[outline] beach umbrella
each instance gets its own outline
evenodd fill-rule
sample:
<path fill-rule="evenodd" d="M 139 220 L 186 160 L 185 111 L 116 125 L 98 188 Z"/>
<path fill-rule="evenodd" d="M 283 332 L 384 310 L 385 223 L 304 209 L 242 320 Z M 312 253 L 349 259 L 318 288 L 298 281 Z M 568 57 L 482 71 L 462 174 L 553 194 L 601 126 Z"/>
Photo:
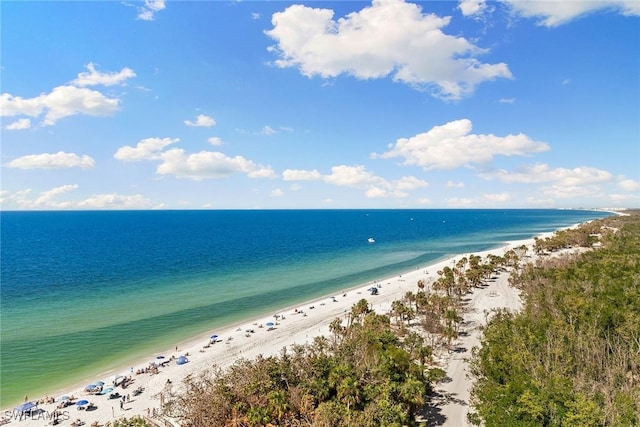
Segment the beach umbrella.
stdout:
<path fill-rule="evenodd" d="M 22 413 L 25 412 L 29 411 L 38 406 L 32 402 L 26 402 L 15 408 L 16 410 L 17 411 Z"/>
<path fill-rule="evenodd" d="M 216 340 L 218 337 L 218 335 L 214 334 L 209 337 L 213 340 Z"/>
<path fill-rule="evenodd" d="M 81 400 L 76 403 L 77 406 L 84 406 L 90 403 L 89 402 L 88 400 Z"/>
<path fill-rule="evenodd" d="M 163 359 L 166 357 L 162 355 L 159 355 L 155 358 L 158 359 Z"/>
<path fill-rule="evenodd" d="M 268 327 L 273 327 L 274 325 L 274 323 L 272 322 L 267 322 L 266 325 Z"/>
<path fill-rule="evenodd" d="M 71 399 L 70 398 L 68 395 L 62 395 L 64 396 L 61 396 L 57 399 L 55 400 L 59 402 L 63 402 Z"/>
<path fill-rule="evenodd" d="M 187 363 L 188 361 L 187 357 L 183 355 L 182 355 L 177 359 L 176 364 L 178 365 L 182 365 Z"/>
<path fill-rule="evenodd" d="M 102 381 L 97 381 L 99 382 L 94 383 L 94 385 L 98 386 L 102 386 L 106 383 Z"/>

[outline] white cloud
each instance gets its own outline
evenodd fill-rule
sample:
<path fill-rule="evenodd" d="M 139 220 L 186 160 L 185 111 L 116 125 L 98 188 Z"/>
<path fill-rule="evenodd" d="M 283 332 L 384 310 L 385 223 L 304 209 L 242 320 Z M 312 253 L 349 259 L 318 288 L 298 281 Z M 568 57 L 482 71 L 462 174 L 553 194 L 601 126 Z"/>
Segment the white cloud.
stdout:
<path fill-rule="evenodd" d="M 304 181 L 321 180 L 323 176 L 315 169 L 311 171 L 301 170 L 285 169 L 282 174 L 284 181 Z"/>
<path fill-rule="evenodd" d="M 313 8 L 301 5 L 293 5 L 272 16 L 273 28 L 265 33 L 278 43 L 268 49 L 280 57 L 274 62 L 277 67 L 297 67 L 304 76 L 336 77 L 342 74 L 348 74 L 360 79 L 384 78 L 390 75 L 394 81 L 405 83 L 420 90 L 431 89 L 434 96 L 449 100 L 456 100 L 472 93 L 478 83 L 499 78 L 513 78 L 507 64 L 483 64 L 475 58 L 486 51 L 463 38 L 445 34 L 441 29 L 450 23 L 450 17 L 442 18 L 432 14 L 423 14 L 420 6 L 400 0 L 374 0 L 371 5 L 337 20 L 333 19 L 334 11 L 327 9 Z"/>
<path fill-rule="evenodd" d="M 474 163 L 488 163 L 496 156 L 525 156 L 531 153 L 546 151 L 550 148 L 546 143 L 534 141 L 524 134 L 512 135 L 501 137 L 490 134 L 471 134 L 472 127 L 471 120 L 463 119 L 436 126 L 427 132 L 408 138 L 398 139 L 394 145 L 390 144 L 390 150 L 381 154 L 373 153 L 370 157 L 385 159 L 399 157 L 404 159 L 403 164 L 419 166 L 426 170 L 439 169 L 452 169 Z"/>
<path fill-rule="evenodd" d="M 35 117 L 45 112 L 43 124 L 47 126 L 52 125 L 59 119 L 77 114 L 84 114 L 94 116 L 105 116 L 113 114 L 118 110 L 120 101 L 115 98 L 109 98 L 97 91 L 73 86 L 58 86 L 48 94 L 42 94 L 34 98 L 26 99 L 6 93 L 0 94 L 0 111 L 3 116 L 25 115 Z"/>
<path fill-rule="evenodd" d="M 485 10 L 487 6 L 485 0 L 460 0 L 458 7 L 461 11 L 464 16 L 469 16 L 481 14 Z"/>
<path fill-rule="evenodd" d="M 501 0 L 510 7 L 513 14 L 528 18 L 539 18 L 538 24 L 543 26 L 552 27 L 559 26 L 577 18 L 596 11 L 611 11 L 628 16 L 640 16 L 640 2 L 636 0 L 597 0 L 548 1 L 530 0 Z"/>
<path fill-rule="evenodd" d="M 480 173 L 480 176 L 486 179 L 497 179 L 505 183 L 523 183 L 527 184 L 544 183 L 553 183 L 559 187 L 570 188 L 585 186 L 591 184 L 605 183 L 612 180 L 612 174 L 606 171 L 588 167 L 578 167 L 573 169 L 559 168 L 553 169 L 545 164 L 538 164 L 525 167 L 518 171 L 496 170 L 498 171 Z"/>
<path fill-rule="evenodd" d="M 360 165 L 354 166 L 341 165 L 332 167 L 330 174 L 322 175 L 316 170 L 311 171 L 297 170 L 284 170 L 283 177 L 285 181 L 306 180 L 322 180 L 327 184 L 350 187 L 363 190 L 368 198 L 393 197 L 401 198 L 407 196 L 409 191 L 419 188 L 429 186 L 427 182 L 411 176 L 389 181 L 366 170 L 364 166 Z"/>
<path fill-rule="evenodd" d="M 513 104 L 517 101 L 516 100 L 515 98 L 502 98 L 497 102 L 505 104 Z"/>
<path fill-rule="evenodd" d="M 6 130 L 20 130 L 29 129 L 31 126 L 31 120 L 26 118 L 24 118 L 16 121 L 6 126 L 5 127 Z"/>
<path fill-rule="evenodd" d="M 280 197 L 284 196 L 285 193 L 280 189 L 275 189 L 271 192 L 271 196 L 274 197 Z"/>
<path fill-rule="evenodd" d="M 94 195 L 76 204 L 78 208 L 89 209 L 147 209 L 157 207 L 151 200 L 139 194 L 133 195 L 122 195 L 113 193 L 115 194 L 102 194 Z"/>
<path fill-rule="evenodd" d="M 216 121 L 211 117 L 201 114 L 199 115 L 198 115 L 195 121 L 185 120 L 184 122 L 187 126 L 198 127 L 211 127 L 216 125 Z"/>
<path fill-rule="evenodd" d="M 141 195 L 98 194 L 81 201 L 59 200 L 62 196 L 79 188 L 78 184 L 69 184 L 50 189 L 42 192 L 34 199 L 28 198 L 32 191 L 31 189 L 20 190 L 12 193 L 8 191 L 3 191 L 0 200 L 4 208 L 31 209 L 145 209 L 163 207 L 163 205 L 158 205 L 154 204 L 148 199 Z"/>
<path fill-rule="evenodd" d="M 73 85 L 82 87 L 87 86 L 102 85 L 107 86 L 120 85 L 124 84 L 127 79 L 136 77 L 136 73 L 131 69 L 127 67 L 118 72 L 104 73 L 97 71 L 93 63 L 89 63 L 87 66 L 88 72 L 79 73 L 76 79 L 72 83 Z"/>
<path fill-rule="evenodd" d="M 632 180 L 633 179 L 622 179 L 622 180 L 618 182 L 618 186 L 624 190 L 631 192 L 635 192 L 640 191 L 640 182 Z"/>
<path fill-rule="evenodd" d="M 251 14 L 251 19 L 256 20 L 260 19 L 261 17 L 260 13 L 255 13 L 255 12 Z"/>
<path fill-rule="evenodd" d="M 89 156 L 85 155 L 80 156 L 74 153 L 68 153 L 61 151 L 54 154 L 46 153 L 34 155 L 28 155 L 17 158 L 5 164 L 6 167 L 20 169 L 58 169 L 78 167 L 84 169 L 95 167 L 95 160 Z"/>
<path fill-rule="evenodd" d="M 155 19 L 155 14 L 161 10 L 165 9 L 166 5 L 164 0 L 145 0 L 144 5 L 139 7 L 138 10 L 139 14 L 138 14 L 137 18 L 141 20 L 152 21 Z"/>
<path fill-rule="evenodd" d="M 126 161 L 134 161 L 160 159 L 161 155 L 160 152 L 167 146 L 180 140 L 177 138 L 147 138 L 140 141 L 135 147 L 125 146 L 119 148 L 114 155 L 117 160 Z"/>
<path fill-rule="evenodd" d="M 383 185 L 384 179 L 375 175 L 371 172 L 367 171 L 364 166 L 360 165 L 356 166 L 339 165 L 331 168 L 331 174 L 324 176 L 324 181 L 331 184 L 339 186 L 346 186 L 358 188 L 368 188 L 379 185 Z"/>
<path fill-rule="evenodd" d="M 210 143 L 210 144 L 215 146 L 219 146 L 223 145 L 223 142 L 221 138 L 219 137 L 211 137 L 206 140 Z"/>
<path fill-rule="evenodd" d="M 78 188 L 78 184 L 71 184 L 69 185 L 63 185 L 41 193 L 33 202 L 33 206 L 39 208 L 55 208 L 66 209 L 71 207 L 71 203 L 66 201 L 61 202 L 55 201 L 54 198 L 62 194 L 64 194 L 74 190 Z"/>
<path fill-rule="evenodd" d="M 221 178 L 229 176 L 236 173 L 243 173 L 252 178 L 271 178 L 275 177 L 275 173 L 268 167 L 255 164 L 254 162 L 241 156 L 229 157 L 222 153 L 218 152 L 202 151 L 198 153 L 188 155 L 181 149 L 174 148 L 166 151 L 161 154 L 162 162 L 157 169 L 157 173 L 161 175 L 173 175 L 179 178 L 184 178 L 198 180 L 213 178 Z"/>
<path fill-rule="evenodd" d="M 277 133 L 277 131 L 270 126 L 266 125 L 267 126 L 264 126 L 260 133 L 260 134 L 269 136 L 270 135 L 278 134 Z"/>
<path fill-rule="evenodd" d="M 109 86 L 123 83 L 129 78 L 135 77 L 135 71 L 125 67 L 120 72 L 104 73 L 96 71 L 94 64 L 90 62 L 87 66 L 89 72 L 79 73 L 77 78 L 70 84 L 56 87 L 49 93 L 44 93 L 32 98 L 25 98 L 7 93 L 0 94 L 0 116 L 8 116 L 25 115 L 31 117 L 37 117 L 44 114 L 42 125 L 47 126 L 54 125 L 59 119 L 78 114 L 83 114 L 93 116 L 106 116 L 114 114 L 120 107 L 120 99 L 107 96 L 98 91 L 89 89 L 84 86 L 101 85 Z M 10 129 L 25 129 L 31 126 L 31 122 L 24 118 L 14 123 Z"/>

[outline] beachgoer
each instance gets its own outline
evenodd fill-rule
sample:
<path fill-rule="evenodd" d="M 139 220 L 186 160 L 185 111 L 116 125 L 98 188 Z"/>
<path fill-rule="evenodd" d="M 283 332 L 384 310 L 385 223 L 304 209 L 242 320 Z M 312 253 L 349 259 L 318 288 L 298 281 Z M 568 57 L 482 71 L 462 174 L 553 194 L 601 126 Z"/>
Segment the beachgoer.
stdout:
<path fill-rule="evenodd" d="M 124 405 L 123 401 L 120 401 L 120 409 L 122 410 L 124 409 Z"/>

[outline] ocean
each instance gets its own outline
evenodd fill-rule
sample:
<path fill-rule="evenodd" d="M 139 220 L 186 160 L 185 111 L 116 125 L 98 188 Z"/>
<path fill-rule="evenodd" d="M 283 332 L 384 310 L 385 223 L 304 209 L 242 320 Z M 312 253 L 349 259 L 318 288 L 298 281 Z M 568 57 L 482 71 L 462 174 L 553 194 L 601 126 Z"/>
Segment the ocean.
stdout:
<path fill-rule="evenodd" d="M 576 210 L 207 210 L 199 211 L 98 211 L 0 212 L 0 406 L 4 408 L 22 401 L 25 395 L 35 399 L 144 358 L 201 334 L 206 337 L 218 328 L 325 295 L 430 264 L 451 255 L 481 251 L 585 221 L 611 215 L 605 212 Z"/>

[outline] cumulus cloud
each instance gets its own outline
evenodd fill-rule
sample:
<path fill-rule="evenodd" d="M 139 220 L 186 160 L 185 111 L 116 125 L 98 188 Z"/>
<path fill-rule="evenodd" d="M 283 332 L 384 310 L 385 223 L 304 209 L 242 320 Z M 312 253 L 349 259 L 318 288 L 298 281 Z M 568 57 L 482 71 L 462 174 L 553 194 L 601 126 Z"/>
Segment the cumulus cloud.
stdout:
<path fill-rule="evenodd" d="M 6 167 L 20 169 L 59 169 L 79 167 L 83 169 L 92 168 L 96 165 L 94 159 L 87 155 L 80 156 L 74 153 L 68 153 L 61 151 L 55 154 L 47 153 L 32 155 L 28 155 L 17 158 L 5 164 Z"/>
<path fill-rule="evenodd" d="M 591 184 L 603 183 L 611 181 L 613 177 L 609 172 L 590 167 L 578 167 L 573 169 L 559 168 L 552 169 L 551 167 L 545 164 L 536 164 L 532 166 L 528 166 L 516 171 L 508 171 L 502 169 L 490 172 L 484 172 L 479 175 L 486 179 L 496 179 L 505 183 L 523 183 L 527 184 L 546 183 L 552 183 L 560 187 L 571 188 L 585 186 Z"/>
<path fill-rule="evenodd" d="M 458 7 L 464 16 L 469 16 L 481 14 L 485 10 L 487 6 L 485 0 L 460 0 Z"/>
<path fill-rule="evenodd" d="M 236 173 L 243 173 L 252 178 L 274 178 L 275 174 L 270 167 L 259 165 L 241 156 L 229 157 L 222 153 L 218 152 L 202 151 L 198 153 L 191 154 L 187 154 L 181 149 L 176 148 L 165 151 L 161 155 L 162 162 L 157 169 L 157 173 L 161 175 L 173 175 L 179 178 L 184 178 L 196 180 L 201 180 L 211 178 L 221 178 L 229 176 Z"/>
<path fill-rule="evenodd" d="M 122 85 L 128 79 L 136 76 L 134 71 L 126 67 L 119 72 L 105 73 L 97 71 L 93 62 L 87 65 L 88 72 L 79 73 L 76 79 L 69 84 L 56 87 L 49 93 L 43 93 L 33 98 L 25 98 L 7 93 L 0 94 L 0 116 L 13 116 L 22 115 L 32 117 L 37 117 L 44 114 L 42 125 L 47 126 L 53 125 L 62 118 L 79 114 L 94 116 L 106 116 L 114 114 L 120 107 L 120 99 L 107 96 L 96 90 L 89 89 L 85 86 L 104 85 L 102 86 Z M 28 128 L 32 125 L 28 119 L 21 119 L 6 128 L 11 130 Z"/>
<path fill-rule="evenodd" d="M 322 175 L 316 170 L 309 171 L 299 170 L 286 170 L 282 173 L 285 181 L 308 180 L 321 180 L 327 184 L 350 187 L 362 190 L 365 192 L 366 197 L 373 198 L 391 197 L 402 198 L 408 196 L 407 192 L 418 188 L 425 187 L 429 185 L 426 181 L 411 176 L 389 181 L 366 170 L 364 166 L 360 165 L 352 166 L 342 165 L 332 167 L 330 174 Z"/>
<path fill-rule="evenodd" d="M 399 157 L 404 159 L 402 164 L 419 166 L 425 170 L 442 169 L 451 169 L 475 163 L 488 163 L 496 156 L 525 156 L 531 153 L 543 152 L 550 148 L 546 143 L 535 141 L 523 134 L 501 136 L 478 134 L 471 134 L 472 124 L 469 119 L 462 119 L 434 127 L 428 131 L 409 138 L 402 138 L 389 146 L 390 150 L 382 154 L 372 153 L 371 157 L 386 159 Z"/>
<path fill-rule="evenodd" d="M 165 1 L 163 0 L 145 0 L 143 6 L 138 7 L 138 12 L 137 19 L 141 20 L 150 21 L 154 21 L 156 13 L 166 8 Z"/>
<path fill-rule="evenodd" d="M 5 126 L 6 131 L 7 130 L 20 130 L 29 129 L 31 126 L 31 120 L 26 118 L 24 118 L 16 121 Z"/>
<path fill-rule="evenodd" d="M 88 72 L 79 73 L 76 79 L 71 83 L 75 86 L 81 86 L 79 87 L 101 85 L 106 86 L 121 85 L 125 83 L 127 79 L 136 77 L 136 73 L 131 69 L 127 67 L 118 72 L 104 73 L 97 71 L 95 66 L 92 62 L 87 65 Z"/>
<path fill-rule="evenodd" d="M 554 27 L 562 25 L 582 16 L 598 11 L 610 11 L 622 14 L 628 16 L 640 16 L 640 3 L 636 0 L 600 0 L 596 1 L 590 0 L 556 1 L 522 0 L 501 0 L 510 7 L 512 14 L 528 18 L 538 18 L 538 25 L 549 27 Z"/>
<path fill-rule="evenodd" d="M 472 93 L 478 83 L 499 78 L 513 78 L 506 63 L 486 64 L 475 58 L 486 51 L 462 37 L 447 35 L 441 30 L 450 23 L 450 17 L 439 17 L 433 14 L 423 14 L 420 6 L 400 0 L 374 0 L 371 5 L 337 20 L 333 18 L 334 10 L 293 5 L 271 16 L 273 28 L 265 33 L 278 43 L 268 49 L 279 57 L 274 64 L 279 67 L 297 67 L 304 76 L 330 78 L 345 74 L 361 79 L 391 78 L 420 90 L 431 90 L 434 96 L 448 100 L 457 100 Z"/>
<path fill-rule="evenodd" d="M 0 94 L 0 115 L 7 116 L 26 115 L 32 117 L 36 117 L 44 113 L 43 125 L 48 126 L 54 125 L 59 119 L 77 114 L 84 114 L 92 116 L 106 116 L 114 114 L 119 108 L 120 101 L 116 98 L 110 98 L 97 91 L 73 86 L 58 86 L 49 93 L 32 98 L 24 98 L 6 93 Z"/>
<path fill-rule="evenodd" d="M 213 118 L 203 114 L 199 114 L 201 115 L 198 115 L 195 121 L 185 120 L 184 122 L 187 126 L 196 127 L 211 127 L 216 125 L 216 121 Z"/>
<path fill-rule="evenodd" d="M 126 161 L 135 161 L 160 159 L 161 157 L 160 153 L 165 147 L 180 140 L 177 138 L 145 138 L 138 143 L 135 147 L 125 146 L 119 148 L 114 155 L 117 160 Z"/>

